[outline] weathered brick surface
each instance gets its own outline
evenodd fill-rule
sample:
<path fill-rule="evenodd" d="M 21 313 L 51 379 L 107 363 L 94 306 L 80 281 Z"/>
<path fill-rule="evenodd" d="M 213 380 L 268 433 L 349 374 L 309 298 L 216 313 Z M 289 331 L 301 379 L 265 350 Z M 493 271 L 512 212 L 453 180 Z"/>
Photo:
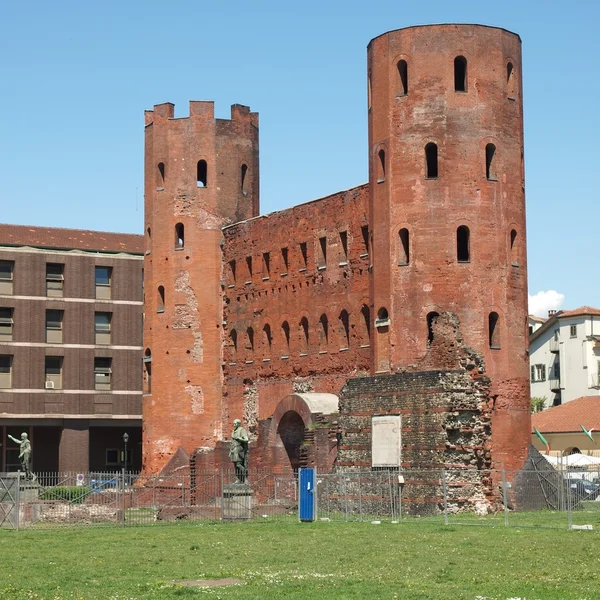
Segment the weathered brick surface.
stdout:
<path fill-rule="evenodd" d="M 454 439 L 462 446 L 484 444 L 462 425 L 451 435 L 446 428 L 448 407 L 465 402 L 458 414 L 484 414 L 487 428 L 491 419 L 494 436 L 477 462 L 517 469 L 525 459 L 529 438 L 525 224 L 520 41 L 517 35 L 498 28 L 467 25 L 439 25 L 396 30 L 373 39 L 368 48 L 370 183 L 258 219 L 258 167 L 257 118 L 239 106 L 231 121 L 214 121 L 211 103 L 194 103 L 189 119 L 172 119 L 172 105 L 161 105 L 147 115 L 146 162 L 146 221 L 151 230 L 146 261 L 147 301 L 145 338 L 153 358 L 153 393 L 144 400 L 146 470 L 158 470 L 178 447 L 211 447 L 227 436 L 234 418 L 243 416 L 255 438 L 261 421 L 272 416 L 282 398 L 296 391 L 339 392 L 348 380 L 370 374 L 369 386 L 384 374 L 418 370 L 421 375 L 400 376 L 411 388 L 389 400 L 395 410 L 403 410 L 413 440 L 404 453 L 408 463 L 440 463 L 444 449 L 462 465 L 461 451 L 445 446 Z M 459 338 L 439 334 L 448 344 L 430 344 L 429 314 L 452 315 L 450 321 L 440 320 L 438 328 L 460 323 Z M 474 392 L 458 392 L 463 378 L 465 390 L 476 381 L 490 381 L 485 410 L 471 407 Z M 190 170 L 202 156 L 208 161 L 208 189 L 196 189 Z M 467 59 L 466 91 L 455 91 L 455 57 Z M 437 174 L 429 177 L 425 166 L 425 145 L 438 144 Z M 468 258 L 460 261 L 457 252 L 457 228 L 469 227 Z M 178 220 L 186 224 L 185 250 L 173 250 L 174 227 Z M 238 175 L 241 159 L 251 168 L 252 186 L 243 193 Z M 167 297 L 164 314 L 156 314 L 156 288 L 163 284 Z M 346 436 L 346 444 L 366 448 L 368 432 Z M 387 405 L 384 396 L 364 405 L 364 417 Z M 408 64 L 408 89 L 402 89 L 398 61 Z M 347 431 L 365 426 L 349 408 Z M 156 164 L 166 164 L 166 180 L 156 187 Z M 486 145 L 497 147 L 493 161 L 486 170 Z M 463 361 L 462 345 L 472 348 L 473 366 Z M 342 461 L 367 464 L 367 458 L 346 454 Z M 490 337 L 490 314 L 498 315 L 495 336 Z"/>

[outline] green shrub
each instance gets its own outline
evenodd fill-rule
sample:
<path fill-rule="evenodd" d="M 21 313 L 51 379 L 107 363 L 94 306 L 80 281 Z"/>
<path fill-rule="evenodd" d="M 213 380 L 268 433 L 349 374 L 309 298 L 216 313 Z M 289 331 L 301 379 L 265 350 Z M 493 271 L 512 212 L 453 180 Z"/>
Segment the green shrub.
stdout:
<path fill-rule="evenodd" d="M 40 495 L 40 499 L 45 500 L 57 500 L 66 501 L 74 503 L 82 503 L 87 495 L 91 492 L 91 488 L 84 486 L 58 486 L 46 490 Z"/>

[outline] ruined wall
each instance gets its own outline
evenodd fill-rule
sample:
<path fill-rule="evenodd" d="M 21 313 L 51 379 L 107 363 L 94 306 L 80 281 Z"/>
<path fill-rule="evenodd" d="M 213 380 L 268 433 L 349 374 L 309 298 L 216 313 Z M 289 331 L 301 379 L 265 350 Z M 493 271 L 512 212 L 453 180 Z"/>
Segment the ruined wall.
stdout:
<path fill-rule="evenodd" d="M 312 391 L 338 394 L 348 377 L 369 371 L 371 321 L 368 292 L 369 258 L 367 240 L 367 186 L 362 186 L 326 198 L 224 228 L 225 302 L 224 312 L 225 344 L 224 350 L 225 404 L 224 422 L 231 424 L 234 418 L 242 417 L 251 433 L 255 435 L 257 421 L 271 416 L 280 400 L 291 393 Z"/>

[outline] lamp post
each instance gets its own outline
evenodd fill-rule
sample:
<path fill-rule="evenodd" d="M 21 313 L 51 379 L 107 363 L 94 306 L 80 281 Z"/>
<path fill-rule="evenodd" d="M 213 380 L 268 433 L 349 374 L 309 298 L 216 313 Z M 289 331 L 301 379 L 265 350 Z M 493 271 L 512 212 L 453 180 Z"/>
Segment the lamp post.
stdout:
<path fill-rule="evenodd" d="M 124 471 L 128 470 L 127 469 L 128 456 L 127 451 L 127 447 L 129 439 L 129 435 L 126 431 L 123 435 L 124 449 Z"/>

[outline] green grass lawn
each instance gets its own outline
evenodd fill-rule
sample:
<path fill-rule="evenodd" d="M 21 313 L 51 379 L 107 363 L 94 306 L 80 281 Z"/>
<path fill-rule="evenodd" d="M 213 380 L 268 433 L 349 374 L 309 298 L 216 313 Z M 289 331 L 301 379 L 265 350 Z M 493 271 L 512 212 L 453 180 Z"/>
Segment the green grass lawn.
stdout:
<path fill-rule="evenodd" d="M 597 532 L 409 523 L 273 523 L 179 523 L 168 526 L 129 528 L 76 528 L 30 531 L 0 531 L 0 600 L 49 599 L 70 599 L 135 600 L 208 597 L 246 599 L 292 598 L 297 599 L 358 599 L 369 598 L 421 600 L 509 600 L 595 600 L 600 598 L 600 537 Z M 245 583 L 227 588 L 189 588 L 171 584 L 175 580 L 189 580 L 236 577 Z"/>

